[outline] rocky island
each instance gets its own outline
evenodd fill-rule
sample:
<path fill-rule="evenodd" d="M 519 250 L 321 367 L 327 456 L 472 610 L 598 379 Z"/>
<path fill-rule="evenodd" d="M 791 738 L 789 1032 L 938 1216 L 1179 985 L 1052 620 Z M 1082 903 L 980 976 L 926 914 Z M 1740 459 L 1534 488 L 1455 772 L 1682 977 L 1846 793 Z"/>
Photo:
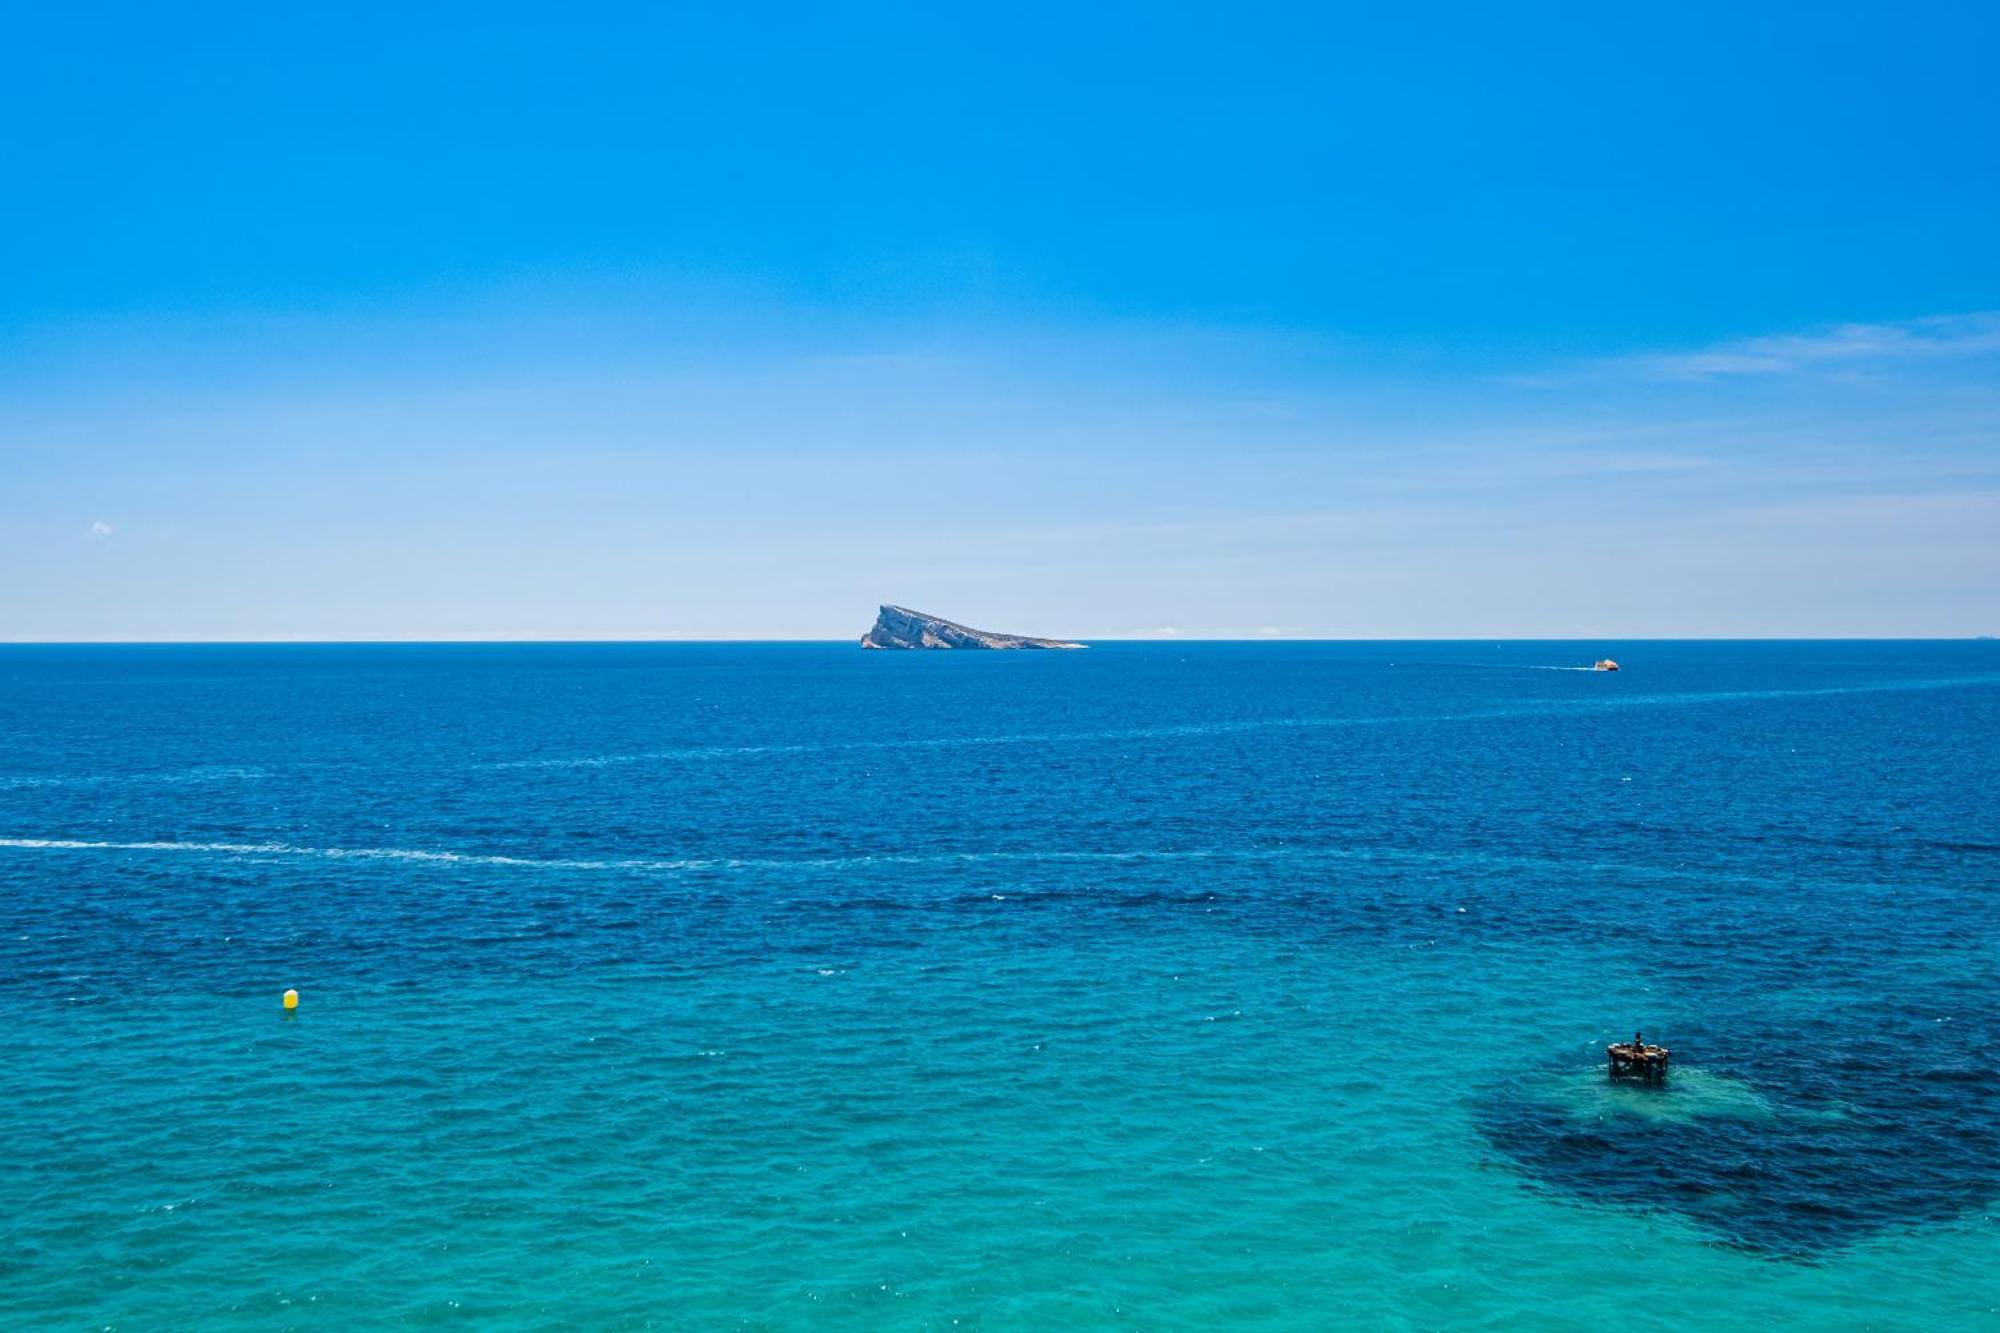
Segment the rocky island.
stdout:
<path fill-rule="evenodd" d="M 861 637 L 860 644 L 864 649 L 1083 649 L 1084 644 L 978 630 L 931 615 L 895 605 L 883 605 L 873 626 Z"/>

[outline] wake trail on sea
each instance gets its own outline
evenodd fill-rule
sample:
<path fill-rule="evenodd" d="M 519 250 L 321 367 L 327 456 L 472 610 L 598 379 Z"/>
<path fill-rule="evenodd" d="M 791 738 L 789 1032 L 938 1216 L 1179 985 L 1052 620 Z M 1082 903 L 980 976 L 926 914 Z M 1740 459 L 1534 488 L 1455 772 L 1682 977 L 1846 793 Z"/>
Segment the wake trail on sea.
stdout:
<path fill-rule="evenodd" d="M 205 854 L 240 857 L 295 857 L 361 861 L 396 861 L 565 870 L 639 869 L 666 870 L 696 869 L 724 864 L 718 861 L 678 860 L 594 860 L 520 857 L 439 850 L 370 847 L 364 848 L 323 847 L 274 842 L 252 843 L 183 841 L 105 841 L 49 838 L 0 838 L 0 848 L 29 850 L 150 852 Z"/>
<path fill-rule="evenodd" d="M 1500 721 L 1588 714 L 1634 708 L 1690 706 L 1752 701 L 1969 688 L 2000 684 L 2000 672 L 1970 676 L 1809 688 L 1610 695 L 1452 713 L 1416 713 L 1349 717 L 1263 718 L 1084 731 L 740 745 L 689 745 L 630 752 L 525 758 L 468 764 L 470 771 L 579 770 L 682 761 L 708 761 L 775 756 L 936 750 L 969 747 L 1090 744 L 1185 739 L 1288 730 L 1309 730 Z M 185 785 L 272 780 L 276 771 L 253 765 L 216 765 L 164 773 L 0 774 L 0 791 L 127 785 Z M 365 769 L 374 765 L 351 762 L 309 762 L 297 766 L 300 770 Z M 1596 674 L 1594 667 L 1523 664 L 1519 669 Z"/>
<path fill-rule="evenodd" d="M 1151 863 L 1273 864 L 1283 862 L 1374 863 L 1448 868 L 1454 875 L 1525 870 L 1683 882 L 1797 889 L 1803 881 L 1703 868 L 1460 851 L 1380 847 L 1289 846 L 1080 850 L 973 850 L 921 853 L 867 852 L 815 857 L 539 858 L 447 850 L 374 847 L 348 848 L 265 842 L 130 840 L 0 837 L 0 850 L 209 856 L 236 859 L 302 858 L 355 864 L 405 863 L 443 868 L 494 868 L 512 871 L 597 872 L 672 876 L 730 871 L 848 873 L 876 868 L 926 868 L 998 865 L 1111 864 L 1136 866 Z M 1874 881 L 1841 879 L 1839 883 L 1858 889 L 1880 888 Z"/>
<path fill-rule="evenodd" d="M 992 746 L 1078 744 L 1205 737 L 1290 729 L 1324 729 L 1494 721 L 1572 715 L 1645 707 L 1664 707 L 1921 690 L 1967 688 L 2000 683 L 2000 673 L 1974 676 L 1810 688 L 1640 694 L 1569 700 L 1518 707 L 1450 713 L 1321 718 L 1273 718 L 1076 732 L 728 746 L 686 746 L 634 752 L 518 759 L 473 765 L 478 770 L 583 769 L 653 763 L 777 755 L 818 754 Z M 1534 665 L 1526 669 L 1597 674 L 1594 667 Z"/>
<path fill-rule="evenodd" d="M 269 775 L 262 767 L 234 766 L 213 766 L 165 772 L 146 773 L 20 774 L 0 774 L 0 790 L 137 785 L 178 785 L 261 780 Z"/>

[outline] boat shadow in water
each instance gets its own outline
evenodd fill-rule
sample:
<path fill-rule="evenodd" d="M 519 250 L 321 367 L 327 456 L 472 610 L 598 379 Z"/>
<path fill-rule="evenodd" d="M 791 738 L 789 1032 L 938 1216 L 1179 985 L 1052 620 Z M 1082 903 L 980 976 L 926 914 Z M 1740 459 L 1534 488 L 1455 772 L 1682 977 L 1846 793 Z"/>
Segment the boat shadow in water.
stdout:
<path fill-rule="evenodd" d="M 1776 1259 L 1807 1261 L 1889 1229 L 1951 1221 L 2000 1197 L 2000 1074 L 1969 1057 L 1924 1065 L 1896 1059 L 1897 1046 L 1877 1033 L 1866 1040 L 1761 1058 L 1759 1082 L 1691 1064 L 1654 1086 L 1609 1079 L 1602 1065 L 1525 1075 L 1477 1103 L 1475 1121 L 1484 1137 L 1540 1187 L 1583 1201 L 1683 1215 L 1725 1244 Z"/>

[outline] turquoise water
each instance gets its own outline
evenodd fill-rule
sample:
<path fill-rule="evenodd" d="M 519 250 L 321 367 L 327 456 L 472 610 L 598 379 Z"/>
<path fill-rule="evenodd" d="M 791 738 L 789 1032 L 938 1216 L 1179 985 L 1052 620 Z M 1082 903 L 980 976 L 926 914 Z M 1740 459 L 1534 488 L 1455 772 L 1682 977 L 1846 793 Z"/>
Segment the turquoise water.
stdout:
<path fill-rule="evenodd" d="M 19 1327 L 793 1327 L 1963 1328 L 2000 1326 L 2000 1082 L 1984 1051 L 2000 1039 L 2000 649 L 1986 643 L 1106 645 L 1082 654 L 871 654 L 837 646 L 0 648 L 0 1322 Z M 1601 1047 L 1639 1027 L 1676 1050 L 1664 1091 L 1609 1086 Z M 1559 669 L 1608 652 L 1627 665 L 1617 676 Z"/>

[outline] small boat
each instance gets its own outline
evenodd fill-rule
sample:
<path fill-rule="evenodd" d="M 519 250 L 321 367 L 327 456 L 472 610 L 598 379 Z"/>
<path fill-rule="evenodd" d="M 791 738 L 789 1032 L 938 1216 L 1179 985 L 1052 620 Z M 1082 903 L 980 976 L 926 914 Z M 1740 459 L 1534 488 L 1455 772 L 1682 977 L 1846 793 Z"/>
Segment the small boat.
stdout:
<path fill-rule="evenodd" d="M 1621 669 L 1619 665 L 1615 660 L 1607 658 L 1596 661 L 1591 669 L 1603 672 L 1615 672 Z"/>

